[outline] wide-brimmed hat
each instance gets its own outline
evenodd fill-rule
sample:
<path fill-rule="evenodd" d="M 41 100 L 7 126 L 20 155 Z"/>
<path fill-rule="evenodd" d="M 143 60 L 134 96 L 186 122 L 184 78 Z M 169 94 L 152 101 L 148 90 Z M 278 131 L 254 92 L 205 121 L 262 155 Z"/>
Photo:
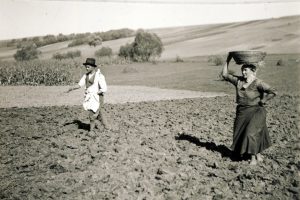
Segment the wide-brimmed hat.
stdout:
<path fill-rule="evenodd" d="M 93 67 L 97 67 L 96 62 L 94 58 L 87 58 L 85 63 L 82 64 L 85 65 L 89 65 Z"/>

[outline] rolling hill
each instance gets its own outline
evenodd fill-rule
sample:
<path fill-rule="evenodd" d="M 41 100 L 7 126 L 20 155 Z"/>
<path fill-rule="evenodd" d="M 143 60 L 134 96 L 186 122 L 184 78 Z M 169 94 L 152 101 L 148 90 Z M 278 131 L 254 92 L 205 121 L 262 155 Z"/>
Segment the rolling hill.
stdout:
<path fill-rule="evenodd" d="M 165 45 L 165 50 L 161 58 L 173 58 L 177 55 L 181 57 L 190 57 L 204 55 L 224 54 L 229 51 L 234 50 L 260 50 L 268 52 L 269 54 L 286 53 L 300 53 L 300 48 L 299 44 L 300 40 L 300 16 L 294 16 L 290 17 L 286 17 L 275 19 L 261 20 L 245 22 L 197 26 L 151 30 L 160 36 Z"/>
<path fill-rule="evenodd" d="M 269 54 L 291 54 L 300 53 L 300 16 L 291 16 L 279 18 L 232 23 L 218 24 L 177 27 L 154 29 L 146 30 L 155 33 L 161 38 L 164 44 L 164 51 L 160 59 L 174 59 L 177 55 L 183 58 L 207 55 L 225 54 L 229 51 L 234 50 L 260 50 L 265 51 Z M 92 47 L 84 45 L 68 48 L 68 44 L 72 41 L 68 41 L 45 46 L 38 49 L 42 52 L 40 59 L 44 59 L 51 58 L 53 54 L 57 52 L 64 53 L 69 51 L 80 50 L 83 57 L 93 56 L 95 51 L 101 47 Z M 135 38 L 131 37 L 116 40 L 103 42 L 102 46 L 111 47 L 114 53 L 117 53 L 121 45 L 132 42 Z M 0 51 L 0 59 L 5 60 L 11 60 L 13 55 L 17 49 L 2 49 Z"/>

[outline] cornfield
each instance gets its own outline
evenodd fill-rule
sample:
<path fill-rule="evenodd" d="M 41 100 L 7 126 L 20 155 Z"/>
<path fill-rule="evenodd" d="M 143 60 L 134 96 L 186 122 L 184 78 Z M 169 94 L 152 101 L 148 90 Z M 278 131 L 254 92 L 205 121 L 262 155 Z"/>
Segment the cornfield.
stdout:
<path fill-rule="evenodd" d="M 49 86 L 56 85 L 66 85 L 72 83 L 77 80 L 81 73 L 83 69 L 80 69 L 81 63 L 79 60 L 69 59 L 70 60 L 59 61 L 53 59 L 49 60 L 35 60 L 23 62 L 0 62 L 0 85 L 45 85 Z"/>
<path fill-rule="evenodd" d="M 47 86 L 62 85 L 69 85 L 78 82 L 83 73 L 85 73 L 85 68 L 82 67 L 82 64 L 85 60 L 85 58 L 75 58 L 71 59 L 67 59 L 59 60 L 54 59 L 44 60 L 34 60 L 21 62 L 5 61 L 0 61 L 0 85 L 43 85 Z M 97 64 L 112 65 L 127 64 L 131 61 L 115 56 L 112 57 L 105 57 L 97 58 Z"/>

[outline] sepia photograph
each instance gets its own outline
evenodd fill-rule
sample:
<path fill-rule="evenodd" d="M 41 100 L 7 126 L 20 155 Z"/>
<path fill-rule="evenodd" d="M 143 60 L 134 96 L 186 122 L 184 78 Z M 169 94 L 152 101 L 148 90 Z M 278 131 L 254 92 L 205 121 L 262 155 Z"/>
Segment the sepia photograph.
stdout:
<path fill-rule="evenodd" d="M 7 200 L 61 199 L 66 200 L 249 200 L 261 199 L 284 200 L 300 200 L 300 0 L 1 0 L 0 7 L 0 199 Z"/>

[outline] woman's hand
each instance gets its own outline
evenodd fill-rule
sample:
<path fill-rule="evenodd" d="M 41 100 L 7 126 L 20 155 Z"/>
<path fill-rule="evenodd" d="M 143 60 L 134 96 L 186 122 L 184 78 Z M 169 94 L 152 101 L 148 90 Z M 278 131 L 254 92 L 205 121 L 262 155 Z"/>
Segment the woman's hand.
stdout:
<path fill-rule="evenodd" d="M 266 101 L 267 103 L 268 101 L 276 96 L 276 93 L 267 93 L 269 94 L 265 94 L 263 98 L 260 100 L 259 105 L 261 106 L 266 105 Z"/>

